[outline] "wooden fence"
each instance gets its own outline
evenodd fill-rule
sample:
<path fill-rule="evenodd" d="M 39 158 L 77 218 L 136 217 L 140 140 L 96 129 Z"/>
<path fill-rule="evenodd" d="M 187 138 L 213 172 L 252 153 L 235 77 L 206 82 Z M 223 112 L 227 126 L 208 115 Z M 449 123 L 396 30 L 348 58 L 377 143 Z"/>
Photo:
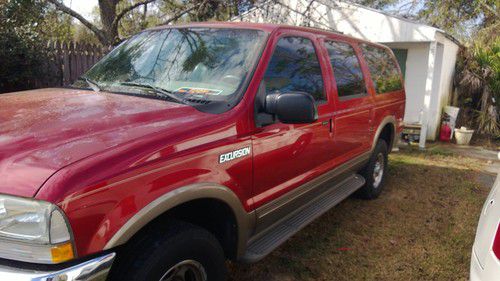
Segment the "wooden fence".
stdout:
<path fill-rule="evenodd" d="M 89 69 L 110 50 L 109 48 L 88 44 L 65 43 L 57 42 L 48 42 L 47 49 L 50 55 L 50 59 L 46 61 L 44 66 L 45 72 L 27 81 L 27 85 L 31 88 L 54 87 L 70 85 Z"/>
<path fill-rule="evenodd" d="M 54 42 L 51 47 L 49 43 L 49 47 L 55 56 L 57 65 L 61 69 L 62 73 L 61 77 L 62 79 L 62 85 L 67 85 L 72 83 L 89 69 L 110 50 L 106 48 L 94 45 L 69 43 L 69 44 Z"/>

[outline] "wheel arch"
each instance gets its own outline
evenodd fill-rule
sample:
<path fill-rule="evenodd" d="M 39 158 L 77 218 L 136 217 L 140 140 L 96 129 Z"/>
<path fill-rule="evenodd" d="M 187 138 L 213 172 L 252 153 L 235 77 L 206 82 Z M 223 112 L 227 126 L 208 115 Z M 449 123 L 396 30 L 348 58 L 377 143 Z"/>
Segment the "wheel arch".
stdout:
<path fill-rule="evenodd" d="M 372 142 L 372 150 L 374 149 L 378 140 L 378 139 L 382 137 L 387 143 L 389 153 L 392 149 L 392 148 L 396 143 L 396 139 L 397 135 L 396 132 L 396 118 L 393 116 L 386 116 L 380 123 L 377 129 Z"/>
<path fill-rule="evenodd" d="M 237 196 L 228 187 L 213 183 L 198 183 L 178 188 L 159 197 L 140 210 L 125 223 L 107 242 L 104 248 L 106 250 L 125 244 L 149 224 L 158 218 L 181 206 L 202 200 L 214 200 L 224 205 L 232 212 L 236 225 L 236 248 L 234 254 L 235 258 L 241 256 L 245 249 L 246 245 L 251 229 L 253 229 L 255 221 L 255 212 L 246 212 Z"/>

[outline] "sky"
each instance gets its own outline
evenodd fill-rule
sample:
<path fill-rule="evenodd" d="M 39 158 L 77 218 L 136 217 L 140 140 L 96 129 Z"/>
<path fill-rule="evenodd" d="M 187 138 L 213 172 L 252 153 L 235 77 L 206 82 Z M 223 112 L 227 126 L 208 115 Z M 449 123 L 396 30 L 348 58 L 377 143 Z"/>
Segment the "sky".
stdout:
<path fill-rule="evenodd" d="M 79 13 L 83 16 L 88 19 L 90 19 L 92 11 L 97 4 L 97 0 L 64 0 L 65 5 L 71 8 Z"/>

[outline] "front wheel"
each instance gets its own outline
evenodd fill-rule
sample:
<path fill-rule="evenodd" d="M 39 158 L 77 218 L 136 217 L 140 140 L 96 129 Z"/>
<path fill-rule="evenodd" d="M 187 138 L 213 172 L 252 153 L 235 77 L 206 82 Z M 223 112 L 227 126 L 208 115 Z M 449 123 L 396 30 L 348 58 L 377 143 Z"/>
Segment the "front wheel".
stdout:
<path fill-rule="evenodd" d="M 378 141 L 368 163 L 361 171 L 361 175 L 365 178 L 366 182 L 364 186 L 356 192 L 358 196 L 364 199 L 373 199 L 377 198 L 380 194 L 383 188 L 385 180 L 387 167 L 388 157 L 388 146 L 384 140 L 378 140 Z"/>
<path fill-rule="evenodd" d="M 112 270 L 111 275 L 113 280 L 148 281 L 221 281 L 226 280 L 226 273 L 224 252 L 216 238 L 210 233 L 204 229 L 184 222 L 173 222 L 170 226 L 156 228 L 144 234 L 125 249 L 124 256 Z"/>

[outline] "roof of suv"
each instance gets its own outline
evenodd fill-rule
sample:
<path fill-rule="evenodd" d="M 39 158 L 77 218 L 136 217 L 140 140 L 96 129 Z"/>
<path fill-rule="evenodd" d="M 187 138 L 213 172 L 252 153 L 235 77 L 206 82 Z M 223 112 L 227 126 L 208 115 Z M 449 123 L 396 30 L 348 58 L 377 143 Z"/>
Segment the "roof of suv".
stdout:
<path fill-rule="evenodd" d="M 295 26 L 282 24 L 264 23 L 236 22 L 220 22 L 214 21 L 212 22 L 194 22 L 182 24 L 170 25 L 163 25 L 151 28 L 153 30 L 158 29 L 171 28 L 194 27 L 203 27 L 236 28 L 252 29 L 261 30 L 270 33 L 280 28 L 292 29 L 317 34 L 328 35 L 332 36 L 332 35 L 349 39 L 349 40 L 359 42 L 364 42 L 376 45 L 387 49 L 387 46 L 354 37 L 338 32 L 309 27 Z"/>

